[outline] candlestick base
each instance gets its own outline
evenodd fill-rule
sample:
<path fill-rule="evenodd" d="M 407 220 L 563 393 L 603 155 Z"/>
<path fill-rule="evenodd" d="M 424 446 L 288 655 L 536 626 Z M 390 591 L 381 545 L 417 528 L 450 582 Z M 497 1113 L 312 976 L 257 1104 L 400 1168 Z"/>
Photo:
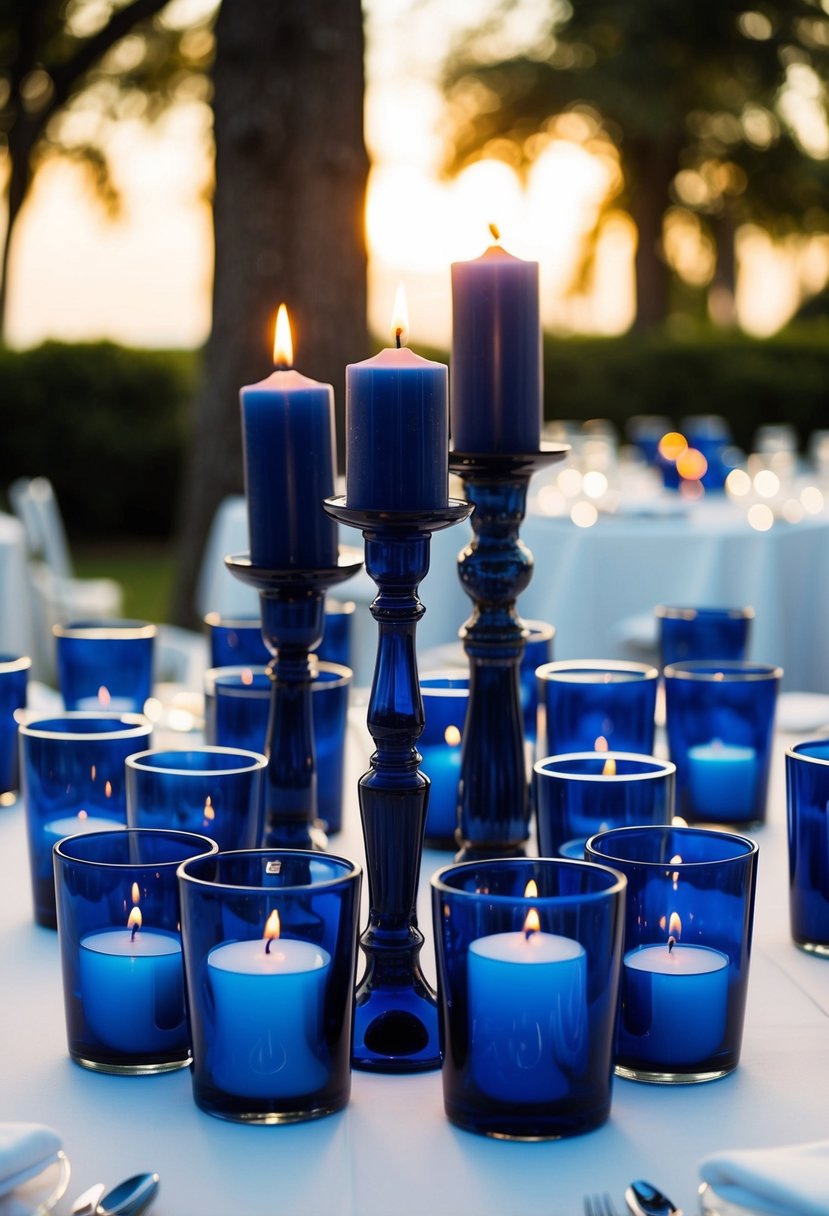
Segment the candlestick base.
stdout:
<path fill-rule="evenodd" d="M 474 538 L 457 559 L 461 585 L 474 603 L 473 613 L 460 632 L 470 667 L 469 699 L 463 737 L 459 796 L 458 861 L 523 855 L 529 834 L 530 802 L 525 758 L 519 672 L 527 632 L 516 611 L 516 599 L 531 581 L 533 557 L 518 535 L 526 511 L 526 493 L 532 473 L 565 458 L 570 448 L 565 445 L 543 445 L 538 451 L 527 453 L 478 453 L 450 452 L 449 468 L 462 478 L 475 511 L 472 520 Z"/>
<path fill-rule="evenodd" d="M 359 549 L 341 546 L 335 567 L 304 569 L 270 569 L 253 565 L 248 554 L 237 554 L 225 558 L 225 564 L 235 577 L 260 591 L 263 639 L 273 658 L 267 669 L 272 682 L 271 705 L 266 744 L 267 765 L 263 846 L 306 849 L 326 846 L 325 836 L 317 826 L 316 774 L 311 687 L 315 676 L 316 658 L 308 653 L 321 641 L 324 624 L 325 590 L 352 577 L 363 565 Z"/>
<path fill-rule="evenodd" d="M 424 938 L 418 928 L 415 906 L 430 781 L 418 768 L 421 758 L 415 747 L 424 725 L 415 649 L 416 624 L 426 610 L 416 593 L 429 569 L 430 534 L 466 519 L 473 508 L 466 502 L 451 499 L 446 507 L 417 511 L 378 511 L 347 507 L 344 497 L 326 499 L 325 508 L 337 521 L 362 530 L 365 540 L 365 565 L 379 592 L 370 609 L 379 629 L 377 658 L 366 720 L 376 748 L 358 787 L 369 889 L 369 923 L 359 942 L 368 962 L 356 994 L 353 1067 L 384 1072 L 411 1073 L 440 1067 L 436 997 L 421 970 L 419 957 Z"/>

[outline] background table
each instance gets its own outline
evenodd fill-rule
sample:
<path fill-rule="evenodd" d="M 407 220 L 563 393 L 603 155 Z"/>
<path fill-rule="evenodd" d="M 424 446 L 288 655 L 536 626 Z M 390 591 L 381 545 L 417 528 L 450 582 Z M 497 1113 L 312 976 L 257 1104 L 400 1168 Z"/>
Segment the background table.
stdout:
<path fill-rule="evenodd" d="M 345 1111 L 312 1123 L 268 1128 L 225 1124 L 194 1107 L 188 1071 L 150 1077 L 114 1077 L 90 1073 L 71 1062 L 66 1050 L 57 934 L 33 925 L 21 805 L 0 812 L 0 1120 L 44 1121 L 59 1129 L 73 1165 L 72 1196 L 97 1180 L 115 1181 L 139 1170 L 156 1169 L 163 1185 L 153 1211 L 159 1216 L 270 1216 L 279 1212 L 312 1216 L 496 1216 L 578 1216 L 585 1191 L 609 1190 L 620 1203 L 624 1184 L 635 1175 L 652 1179 L 693 1216 L 699 1158 L 715 1149 L 792 1143 L 826 1136 L 825 1076 L 829 1075 L 829 963 L 799 953 L 788 937 L 783 752 L 786 738 L 776 739 L 769 824 L 756 832 L 760 847 L 756 925 L 742 1063 L 730 1077 L 706 1085 L 662 1087 L 615 1080 L 610 1122 L 590 1135 L 559 1142 L 524 1144 L 493 1141 L 454 1128 L 444 1117 L 439 1072 L 401 1077 L 354 1073 L 352 1099 Z M 362 860 L 355 785 L 369 752 L 362 707 L 351 709 L 345 827 L 332 849 Z M 424 858 L 419 907 L 426 971 L 434 977 L 427 877 L 450 856 L 429 851 Z"/>
<path fill-rule="evenodd" d="M 594 527 L 578 528 L 567 518 L 547 517 L 530 508 L 520 534 L 535 558 L 533 579 L 518 603 L 522 617 L 545 620 L 556 626 L 555 658 L 639 658 L 655 656 L 654 606 L 753 606 L 756 613 L 752 628 L 751 658 L 784 667 L 783 688 L 829 693 L 829 637 L 820 607 L 829 602 L 829 515 L 808 516 L 795 525 L 778 520 L 769 532 L 756 532 L 746 521 L 744 509 L 720 496 L 685 509 L 678 499 L 660 499 L 658 504 L 600 516 Z M 472 607 L 457 578 L 457 556 L 472 534 L 466 523 L 432 536 L 430 571 L 419 591 L 427 611 L 417 630 L 424 671 L 430 650 L 453 642 Z M 258 613 L 257 595 L 224 570 L 223 555 L 248 548 L 244 498 L 229 498 L 219 509 L 205 549 L 197 597 L 198 611 Z M 360 611 L 354 615 L 354 671 L 357 685 L 371 682 L 377 631 L 367 611 Z M 377 589 L 364 572 L 343 585 L 337 595 L 367 606 Z M 341 539 L 359 544 L 358 534 Z"/>

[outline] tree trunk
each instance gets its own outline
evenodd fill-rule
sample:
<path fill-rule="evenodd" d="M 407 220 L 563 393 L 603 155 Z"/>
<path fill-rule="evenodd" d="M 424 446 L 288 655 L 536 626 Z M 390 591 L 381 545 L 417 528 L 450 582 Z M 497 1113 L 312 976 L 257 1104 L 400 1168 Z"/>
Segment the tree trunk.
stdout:
<path fill-rule="evenodd" d="M 669 313 L 671 271 L 663 256 L 663 219 L 670 202 L 670 186 L 678 167 L 675 151 L 662 144 L 639 140 L 626 143 L 624 150 L 630 203 L 629 210 L 637 229 L 638 236 L 635 257 L 636 311 L 634 323 L 636 329 L 643 330 L 664 325 Z"/>
<path fill-rule="evenodd" d="M 204 353 L 202 383 L 197 402 L 179 513 L 177 583 L 173 620 L 195 624 L 194 590 L 204 543 L 215 509 L 226 495 L 242 491 L 241 435 L 238 396 L 240 387 L 265 377 L 272 369 L 273 326 L 278 303 L 286 301 L 292 321 L 296 365 L 304 374 L 334 385 L 341 436 L 346 363 L 364 358 L 368 351 L 364 204 L 368 164 L 363 135 L 364 43 L 360 0 L 286 0 L 262 5 L 261 0 L 226 0 L 217 17 L 214 86 L 216 177 L 214 204 L 215 257 L 212 331 Z"/>

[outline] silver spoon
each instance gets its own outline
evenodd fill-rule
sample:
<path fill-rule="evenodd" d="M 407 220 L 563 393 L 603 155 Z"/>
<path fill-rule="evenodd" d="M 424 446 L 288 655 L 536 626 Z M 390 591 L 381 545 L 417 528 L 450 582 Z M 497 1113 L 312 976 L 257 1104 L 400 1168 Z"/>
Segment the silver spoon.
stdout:
<path fill-rule="evenodd" d="M 681 1209 L 677 1208 L 664 1194 L 651 1184 L 643 1180 L 634 1180 L 625 1191 L 625 1200 L 631 1212 L 636 1216 L 682 1216 Z"/>

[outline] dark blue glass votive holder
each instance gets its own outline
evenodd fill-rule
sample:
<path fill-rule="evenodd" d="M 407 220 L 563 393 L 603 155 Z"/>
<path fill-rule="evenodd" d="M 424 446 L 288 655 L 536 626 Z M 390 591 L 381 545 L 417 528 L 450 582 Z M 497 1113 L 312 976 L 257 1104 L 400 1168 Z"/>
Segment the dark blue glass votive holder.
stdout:
<path fill-rule="evenodd" d="M 328 596 L 325 603 L 324 627 L 322 640 L 315 652 L 321 663 L 332 663 L 351 668 L 353 621 L 356 605 L 355 601 L 341 601 Z"/>
<path fill-rule="evenodd" d="M 26 707 L 28 681 L 31 665 L 31 658 L 0 655 L 0 807 L 10 805 L 15 801 L 20 785 L 18 735 L 18 712 Z"/>
<path fill-rule="evenodd" d="M 424 728 L 417 745 L 422 757 L 420 768 L 430 781 L 425 833 L 425 843 L 432 848 L 453 849 L 457 847 L 456 831 L 459 823 L 458 796 L 463 732 L 469 695 L 469 677 L 461 673 L 443 673 L 425 674 L 419 681 L 424 709 Z"/>
<path fill-rule="evenodd" d="M 537 752 L 541 757 L 590 750 L 610 750 L 652 755 L 655 729 L 655 707 L 659 672 L 654 666 L 634 662 L 591 660 L 570 660 L 548 663 L 537 669 L 539 703 Z"/>
<path fill-rule="evenodd" d="M 539 853 L 543 856 L 583 857 L 586 839 L 598 832 L 621 826 L 670 823 L 674 811 L 675 767 L 671 762 L 630 753 L 606 752 L 583 752 L 545 758 L 534 765 L 533 776 Z"/>
<path fill-rule="evenodd" d="M 747 838 L 716 830 L 668 826 L 618 828 L 592 837 L 585 846 L 588 859 L 619 871 L 627 877 L 624 950 L 616 1060 L 616 1073 L 629 1079 L 659 1083 L 690 1083 L 718 1079 L 736 1068 L 740 1056 L 751 953 L 758 845 Z"/>
<path fill-rule="evenodd" d="M 226 852 L 185 862 L 179 869 L 184 954 L 193 1046 L 193 1093 L 197 1105 L 212 1115 L 239 1122 L 274 1124 L 311 1119 L 338 1111 L 350 1099 L 352 1018 L 361 879 L 361 868 L 340 857 L 300 850 Z"/>
<path fill-rule="evenodd" d="M 126 826 L 125 763 L 127 756 L 151 743 L 151 723 L 141 715 L 75 711 L 47 717 L 30 717 L 20 724 L 22 787 L 26 809 L 28 845 L 36 923 L 56 928 L 55 894 L 52 861 L 52 846 L 66 836 Z"/>
<path fill-rule="evenodd" d="M 537 735 L 538 683 L 536 677 L 536 668 L 552 661 L 555 632 L 555 627 L 549 623 L 537 620 L 524 620 L 523 625 L 528 631 L 519 670 L 520 694 L 524 725 L 524 739 L 532 757 Z"/>
<path fill-rule="evenodd" d="M 775 708 L 782 668 L 742 662 L 698 660 L 665 667 L 666 721 L 670 757 L 677 766 L 677 805 L 679 813 L 688 821 L 745 825 L 765 821 Z"/>
<path fill-rule="evenodd" d="M 236 615 L 224 618 L 219 612 L 209 612 L 204 618 L 211 667 L 219 667 L 239 665 L 265 665 L 272 659 L 262 636 L 261 619 L 259 615 Z"/>
<path fill-rule="evenodd" d="M 273 686 L 265 667 L 212 668 L 205 674 L 205 731 L 208 742 L 220 746 L 246 748 L 253 751 L 265 752 Z M 320 662 L 312 686 L 312 709 L 316 755 L 318 817 L 331 835 L 342 828 L 345 745 L 351 670 L 341 665 Z"/>
<path fill-rule="evenodd" d="M 786 751 L 786 763 L 790 923 L 793 940 L 801 949 L 829 959 L 829 804 L 829 738 L 796 744 Z"/>
<path fill-rule="evenodd" d="M 499 1138 L 533 1140 L 569 1136 L 589 1131 L 605 1122 L 610 1111 L 614 1037 L 622 947 L 625 879 L 610 869 L 567 860 L 501 858 L 446 867 L 432 878 L 432 907 L 438 971 L 438 993 L 444 1103 L 447 1117 L 462 1128 Z"/>
<path fill-rule="evenodd" d="M 258 848 L 262 841 L 264 805 L 263 798 L 264 774 L 268 764 L 265 756 L 256 752 L 234 748 L 208 746 L 203 748 L 183 750 L 146 750 L 126 758 L 126 813 L 128 826 L 132 828 L 174 829 L 208 834 L 221 849 Z"/>
<path fill-rule="evenodd" d="M 753 608 L 715 608 L 668 607 L 659 605 L 655 610 L 659 631 L 661 666 L 693 660 L 746 660 L 752 623 L 755 614 Z"/>
<path fill-rule="evenodd" d="M 184 859 L 218 850 L 214 842 L 205 836 L 183 832 L 128 829 L 69 837 L 59 842 L 54 848 L 54 873 L 69 1055 L 82 1066 L 100 1072 L 138 1074 L 168 1071 L 186 1066 L 190 1060 L 190 1037 L 185 1008 L 177 870 Z"/>
<path fill-rule="evenodd" d="M 101 709 L 113 712 L 141 712 L 152 690 L 153 658 L 156 626 L 142 621 L 120 620 L 100 620 L 55 625 L 57 675 L 59 688 L 67 710 L 92 711 Z"/>

